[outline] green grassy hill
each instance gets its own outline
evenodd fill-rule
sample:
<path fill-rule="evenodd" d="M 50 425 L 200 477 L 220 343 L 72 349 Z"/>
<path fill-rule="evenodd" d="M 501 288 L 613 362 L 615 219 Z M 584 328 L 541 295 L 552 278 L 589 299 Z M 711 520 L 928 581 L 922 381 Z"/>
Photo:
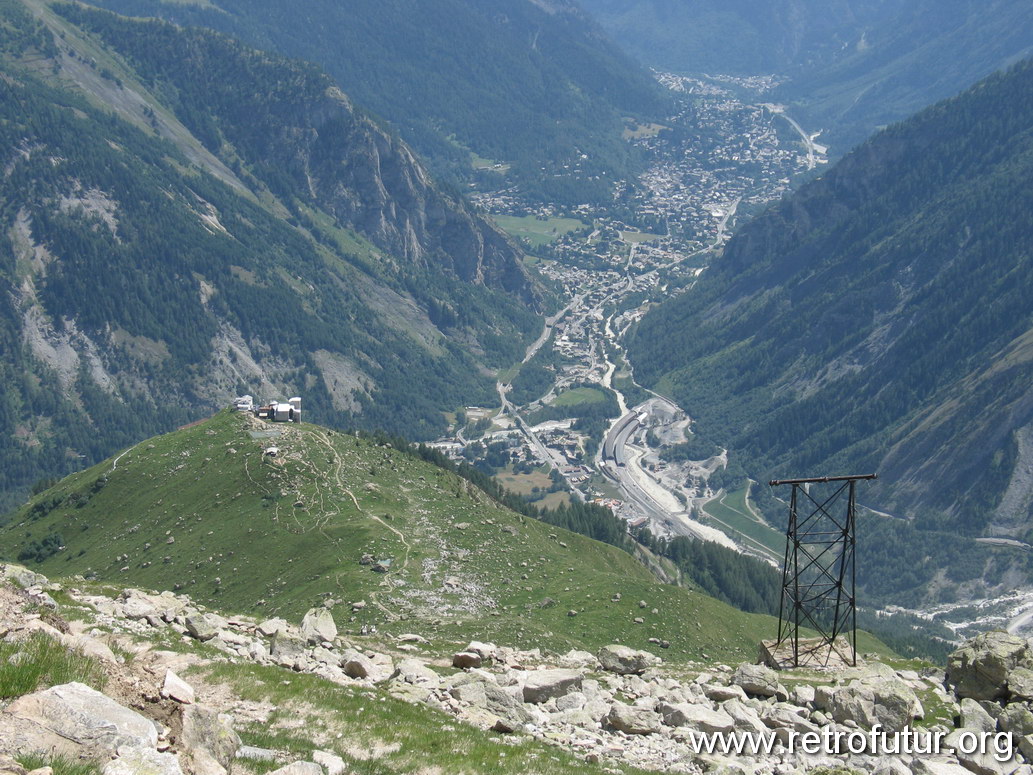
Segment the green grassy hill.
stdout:
<path fill-rule="evenodd" d="M 753 659 L 758 639 L 775 633 L 772 618 L 742 613 L 699 592 L 658 583 L 638 561 L 621 550 L 508 511 L 465 480 L 405 452 L 312 425 L 270 425 L 227 410 L 204 422 L 139 444 L 115 458 L 70 477 L 28 502 L 0 532 L 0 543 L 9 554 L 50 575 L 91 574 L 102 580 L 157 589 L 179 589 L 221 610 L 285 616 L 295 620 L 328 595 L 341 602 L 333 608 L 339 628 L 351 635 L 374 625 L 383 637 L 414 631 L 443 646 L 474 638 L 527 648 L 594 648 L 615 641 L 655 651 L 669 661 Z M 392 562 L 385 574 L 362 562 L 365 555 Z M 670 641 L 669 650 L 648 642 L 650 638 Z M 279 448 L 276 458 L 262 452 L 272 444 Z M 367 603 L 355 612 L 349 603 Z"/>

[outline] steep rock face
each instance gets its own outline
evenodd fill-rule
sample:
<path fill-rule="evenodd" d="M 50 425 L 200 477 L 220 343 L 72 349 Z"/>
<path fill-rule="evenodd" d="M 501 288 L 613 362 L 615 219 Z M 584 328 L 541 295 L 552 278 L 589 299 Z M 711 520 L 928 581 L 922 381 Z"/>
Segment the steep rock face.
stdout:
<path fill-rule="evenodd" d="M 388 252 L 419 266 L 437 266 L 451 271 L 461 280 L 503 288 L 533 302 L 532 286 L 512 243 L 495 227 L 469 211 L 463 203 L 440 192 L 409 148 L 368 120 L 345 114 L 346 106 L 329 94 L 325 105 L 313 108 L 327 116 L 322 122 L 306 121 L 314 130 L 290 128 L 300 139 L 291 146 L 288 137 L 282 137 L 282 148 L 290 153 L 283 166 L 300 178 L 307 175 L 315 201 L 342 222 L 352 224 Z"/>
<path fill-rule="evenodd" d="M 312 204 L 332 214 L 341 223 L 355 228 L 383 250 L 414 265 L 452 272 L 460 280 L 504 288 L 534 302 L 532 284 L 520 262 L 521 252 L 494 226 L 470 212 L 461 201 L 440 191 L 409 147 L 359 112 L 329 77 L 310 66 L 252 52 L 223 36 L 200 30 L 181 31 L 168 24 L 152 24 L 146 34 L 138 34 L 139 25 L 107 13 L 67 12 L 129 58 L 155 88 L 175 91 L 174 106 L 183 121 L 202 136 L 213 153 L 227 155 L 226 144 L 278 194 L 290 179 L 289 194 L 307 196 Z M 212 106 L 209 121 L 193 118 L 198 102 Z M 274 87 L 263 92 L 260 85 L 273 81 Z"/>

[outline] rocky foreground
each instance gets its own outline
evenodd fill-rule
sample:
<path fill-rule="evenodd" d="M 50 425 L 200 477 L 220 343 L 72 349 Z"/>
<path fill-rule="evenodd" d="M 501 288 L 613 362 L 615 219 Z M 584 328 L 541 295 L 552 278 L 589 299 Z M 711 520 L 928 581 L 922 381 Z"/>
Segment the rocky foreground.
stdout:
<path fill-rule="evenodd" d="M 343 775 L 348 765 L 332 750 L 316 750 L 307 762 L 292 761 L 281 751 L 244 746 L 233 729 L 239 714 L 253 721 L 262 710 L 220 692 L 179 677 L 191 668 L 226 661 L 247 661 L 320 676 L 336 684 L 368 687 L 412 703 L 422 703 L 499 735 L 530 736 L 562 747 L 611 771 L 626 765 L 678 773 L 718 772 L 785 775 L 825 767 L 892 775 L 900 773 L 1033 775 L 1033 685 L 1033 651 L 1025 640 L 999 632 L 978 637 L 952 655 L 947 672 L 899 670 L 877 662 L 833 673 L 776 673 L 761 665 L 717 666 L 702 674 L 688 674 L 648 653 L 614 643 L 597 651 L 551 655 L 474 642 L 448 660 L 429 655 L 419 634 L 404 635 L 376 651 L 355 647 L 338 636 L 331 609 L 313 608 L 301 623 L 220 616 L 179 595 L 126 589 L 113 598 L 55 585 L 18 566 L 0 566 L 0 639 L 23 643 L 41 633 L 100 662 L 110 679 L 102 693 L 76 682 L 40 689 L 0 706 L 0 773 L 26 774 L 14 758 L 34 751 L 99 761 L 103 775 L 216 775 L 253 770 L 255 761 L 281 775 Z M 878 729 L 890 733 L 919 724 L 942 740 L 937 753 L 908 755 L 849 746 L 849 734 Z M 769 751 L 742 755 L 700 751 L 699 734 L 748 733 L 771 744 Z M 984 733 L 998 739 L 1010 732 L 1011 749 L 966 752 L 963 736 Z M 87 621 L 63 619 L 51 595 L 60 591 L 91 614 Z M 814 754 L 791 744 L 806 734 L 833 741 Z"/>

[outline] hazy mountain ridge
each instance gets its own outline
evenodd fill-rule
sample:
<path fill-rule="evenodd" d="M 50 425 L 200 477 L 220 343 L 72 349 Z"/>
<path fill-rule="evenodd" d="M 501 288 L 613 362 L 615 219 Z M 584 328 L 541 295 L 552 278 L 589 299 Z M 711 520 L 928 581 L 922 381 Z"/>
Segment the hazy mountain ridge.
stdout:
<path fill-rule="evenodd" d="M 153 92 L 166 96 L 179 117 L 216 155 L 225 152 L 251 167 L 254 175 L 284 199 L 308 195 L 309 201 L 370 238 L 380 248 L 417 266 L 443 265 L 462 280 L 505 287 L 533 302 L 530 280 L 520 268 L 518 252 L 492 224 L 471 215 L 461 201 L 441 193 L 410 149 L 358 112 L 330 78 L 312 66 L 248 52 L 242 45 L 203 30 L 179 30 L 157 22 L 142 26 L 110 14 L 83 11 L 67 5 L 61 12 L 95 32 L 128 58 Z"/>
<path fill-rule="evenodd" d="M 464 181 L 471 176 L 471 154 L 508 165 L 511 177 L 532 192 L 577 202 L 609 195 L 609 186 L 616 177 L 629 177 L 636 165 L 633 150 L 621 137 L 623 115 L 660 116 L 665 109 L 664 96 L 646 70 L 629 59 L 576 3 L 566 0 L 545 2 L 493 0 L 401 0 L 340 3 L 318 0 L 300 9 L 281 0 L 222 0 L 204 7 L 152 0 L 99 0 L 96 4 L 127 14 L 163 17 L 182 24 L 196 24 L 224 31 L 259 47 L 316 62 L 326 69 L 352 97 L 389 121 L 425 156 L 434 160 L 435 168 Z M 574 184 L 565 166 L 583 169 Z"/>
<path fill-rule="evenodd" d="M 0 240 L 7 294 L 3 294 L 3 490 L 12 499 L 43 474 L 61 473 L 151 433 L 202 416 L 241 390 L 309 395 L 315 418 L 432 434 L 444 423 L 441 412 L 492 394 L 486 368 L 514 360 L 539 323 L 531 309 L 541 293 L 521 265 L 521 253 L 499 231 L 434 185 L 407 147 L 361 115 L 327 77 L 312 67 L 254 52 L 214 34 L 182 32 L 162 23 L 132 23 L 97 11 L 65 10 L 111 35 L 137 59 L 133 68 L 122 55 L 40 4 L 25 5 L 6 0 L 3 33 L 3 138 L 5 174 L 0 183 L 4 240 Z M 200 67 L 220 79 L 203 86 L 183 79 Z"/>
<path fill-rule="evenodd" d="M 1029 537 L 1031 522 L 1028 427 L 1032 419 L 1033 327 L 1032 235 L 1025 215 L 1031 205 L 1028 179 L 1033 167 L 1033 137 L 1031 133 L 1033 66 L 1027 62 L 874 137 L 824 175 L 744 227 L 694 289 L 646 316 L 632 342 L 637 376 L 670 391 L 714 438 L 744 452 L 748 472 L 758 480 L 777 476 L 879 471 L 881 480 L 863 497 L 875 508 L 910 518 L 919 528 L 937 531 L 936 552 L 956 552 L 948 535 Z M 964 572 L 940 559 L 918 562 L 920 578 L 951 566 L 952 578 L 1000 578 L 1000 565 L 990 574 L 989 557 L 973 548 Z M 921 534 L 897 535 L 903 524 L 892 528 L 898 542 L 922 542 Z M 878 584 L 896 586 L 899 578 L 880 578 Z M 1002 561 L 1026 565 L 1020 554 Z"/>
<path fill-rule="evenodd" d="M 823 142 L 831 142 L 835 154 L 843 154 L 879 128 L 906 117 L 937 100 L 944 99 L 996 70 L 1033 53 L 1033 8 L 1021 0 L 994 0 L 988 3 L 969 0 L 837 0 L 828 3 L 809 0 L 734 0 L 730 2 L 662 0 L 640 0 L 630 3 L 613 0 L 583 0 L 608 31 L 643 62 L 668 70 L 753 75 L 775 73 L 789 78 L 774 96 L 792 105 L 794 113 L 810 131 L 824 130 Z"/>

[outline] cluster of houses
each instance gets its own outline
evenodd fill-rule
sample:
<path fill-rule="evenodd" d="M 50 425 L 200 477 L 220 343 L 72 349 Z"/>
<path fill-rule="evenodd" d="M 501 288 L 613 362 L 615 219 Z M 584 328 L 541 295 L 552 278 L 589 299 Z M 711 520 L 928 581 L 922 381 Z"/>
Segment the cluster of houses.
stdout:
<path fill-rule="evenodd" d="M 292 397 L 285 402 L 275 401 L 262 405 L 257 405 L 252 395 L 245 395 L 234 399 L 233 406 L 237 411 L 250 412 L 260 419 L 276 422 L 301 422 L 301 397 Z"/>

